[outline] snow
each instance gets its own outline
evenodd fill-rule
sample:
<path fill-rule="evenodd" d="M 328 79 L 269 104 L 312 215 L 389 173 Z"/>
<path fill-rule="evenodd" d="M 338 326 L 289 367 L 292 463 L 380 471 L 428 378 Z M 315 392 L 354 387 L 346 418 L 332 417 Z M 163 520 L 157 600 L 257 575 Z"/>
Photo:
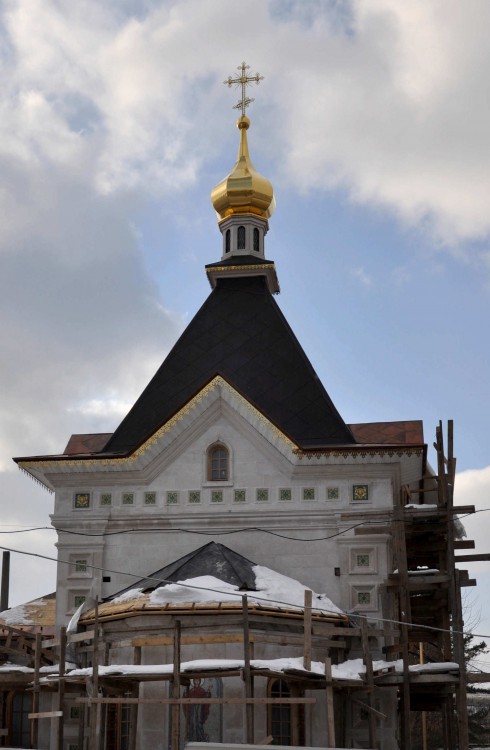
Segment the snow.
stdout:
<path fill-rule="evenodd" d="M 438 508 L 437 504 L 406 504 L 408 505 L 404 505 L 405 509 L 418 510 L 431 510 L 436 509 Z"/>
<path fill-rule="evenodd" d="M 35 624 L 28 614 L 28 608 L 46 605 L 46 601 L 40 600 L 35 600 L 0 612 L 0 621 L 7 625 L 18 626 Z"/>
<path fill-rule="evenodd" d="M 139 597 L 144 596 L 143 592 L 143 588 L 136 588 L 130 590 L 123 593 L 119 596 L 111 600 L 113 604 L 114 603 L 122 603 Z"/>
<path fill-rule="evenodd" d="M 16 672 L 31 673 L 33 674 L 35 670 L 33 668 L 9 662 L 6 662 L 0 666 L 0 673 Z M 40 667 L 40 673 L 47 674 L 59 674 L 59 667 L 58 663 L 53 665 L 47 665 Z M 67 662 L 65 664 L 65 672 L 68 672 L 76 667 L 73 663 Z"/>
<path fill-rule="evenodd" d="M 437 574 L 440 572 L 439 569 L 423 568 L 419 568 L 421 569 L 413 570 L 409 570 L 407 575 L 411 576 L 422 575 Z"/>
<path fill-rule="evenodd" d="M 149 594 L 149 603 L 156 606 L 179 603 L 194 603 L 239 602 L 244 592 L 240 591 L 237 586 L 230 584 L 212 576 L 206 575 L 171 583 L 156 589 Z M 254 566 L 253 570 L 255 575 L 257 592 L 246 592 L 248 600 L 260 604 L 268 603 L 294 609 L 303 609 L 305 592 L 308 587 L 293 579 L 262 566 Z M 331 614 L 343 614 L 327 595 L 313 592 L 313 611 L 320 611 Z M 115 603 L 129 601 L 143 596 L 141 587 L 129 590 L 112 601 Z"/>
<path fill-rule="evenodd" d="M 253 569 L 256 577 L 256 586 L 258 593 L 257 601 L 265 599 L 273 603 L 278 601 L 287 605 L 297 607 L 302 609 L 304 606 L 304 600 L 305 592 L 308 588 L 296 580 L 281 574 L 266 567 L 255 565 Z M 343 614 L 341 610 L 328 598 L 326 594 L 317 594 L 313 591 L 313 611 L 318 610 L 329 613 L 336 614 Z M 255 599 L 253 594 L 248 594 L 250 601 Z"/>
<path fill-rule="evenodd" d="M 278 673 L 284 672 L 292 669 L 304 671 L 321 676 L 325 675 L 325 665 L 321 662 L 312 662 L 310 670 L 304 670 L 303 657 L 285 657 L 271 660 L 251 660 L 250 664 L 253 669 L 267 670 Z M 122 675 L 171 675 L 173 671 L 173 664 L 139 665 L 118 664 L 107 666 L 99 666 L 99 676 Z M 180 669 L 182 673 L 187 672 L 196 672 L 236 670 L 244 668 L 244 659 L 198 659 L 181 663 Z M 361 658 L 346 661 L 337 665 L 332 665 L 332 677 L 336 680 L 352 680 L 361 681 L 366 672 L 366 668 Z M 410 671 L 414 673 L 442 672 L 453 671 L 459 668 L 455 662 L 441 662 L 437 663 L 410 666 Z M 398 674 L 403 672 L 403 660 L 392 661 L 376 660 L 372 662 L 374 672 L 380 672 L 392 668 Z M 92 677 L 92 667 L 70 670 L 70 677 Z M 23 671 L 31 672 L 34 670 L 14 665 L 9 665 Z M 57 668 L 47 667 L 45 671 L 57 672 Z"/>
<path fill-rule="evenodd" d="M 159 605 L 180 602 L 191 603 L 222 602 L 239 601 L 241 596 L 237 586 L 225 582 L 212 576 L 207 575 L 172 583 L 156 589 L 150 593 L 149 600 L 151 604 Z M 141 592 L 141 589 L 134 589 L 128 593 L 127 599 L 132 592 Z M 136 596 L 141 596 L 141 593 L 136 593 Z"/>

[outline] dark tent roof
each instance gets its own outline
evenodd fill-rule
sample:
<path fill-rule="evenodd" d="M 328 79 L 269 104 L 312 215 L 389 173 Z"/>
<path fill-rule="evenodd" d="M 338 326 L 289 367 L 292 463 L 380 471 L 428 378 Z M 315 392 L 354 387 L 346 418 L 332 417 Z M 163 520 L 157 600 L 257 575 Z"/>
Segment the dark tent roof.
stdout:
<path fill-rule="evenodd" d="M 309 448 L 356 443 L 353 435 L 340 416 L 270 292 L 264 276 L 218 279 L 216 287 L 186 329 L 140 397 L 106 444 L 103 452 L 128 453 L 137 448 L 205 386 L 216 375 L 222 376 L 294 442 L 302 448 Z"/>
<path fill-rule="evenodd" d="M 151 591 L 166 585 L 168 581 L 176 582 L 207 575 L 236 586 L 242 590 L 256 591 L 253 568 L 256 564 L 225 546 L 213 541 L 179 559 L 120 591 L 107 599 L 111 600 L 132 589 L 140 588 L 144 591 Z"/>

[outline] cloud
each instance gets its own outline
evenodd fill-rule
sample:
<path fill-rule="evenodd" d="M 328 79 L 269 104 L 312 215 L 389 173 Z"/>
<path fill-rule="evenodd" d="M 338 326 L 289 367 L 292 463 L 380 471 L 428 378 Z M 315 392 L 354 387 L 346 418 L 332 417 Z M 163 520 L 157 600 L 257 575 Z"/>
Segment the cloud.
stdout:
<path fill-rule="evenodd" d="M 457 474 L 455 485 L 455 504 L 474 505 L 477 512 L 462 519 L 468 539 L 475 539 L 475 552 L 488 553 L 488 540 L 490 529 L 490 465 L 481 469 L 469 470 Z M 490 570 L 490 562 L 480 562 L 468 563 L 468 568 L 470 572 L 470 576 L 483 573 L 488 574 Z"/>
<path fill-rule="evenodd" d="M 463 7 L 457 0 L 446 0 L 443 14 L 439 1 L 353 0 L 340 10 L 337 4 L 289 2 L 284 4 L 251 0 L 246 7 L 221 0 L 184 0 L 180 2 L 114 3 L 21 0 L 8 3 L 3 17 L 11 52 L 4 61 L 4 76 L 10 81 L 8 102 L 17 125 L 6 146 L 24 158 L 39 159 L 39 152 L 58 163 L 87 161 L 97 189 L 105 193 L 131 186 L 155 191 L 184 189 L 196 181 L 207 158 L 217 153 L 216 135 L 224 133 L 224 124 L 215 107 L 227 94 L 217 86 L 243 52 L 268 78 L 261 106 L 275 141 L 267 146 L 282 165 L 282 180 L 302 191 L 344 189 L 353 201 L 384 207 L 409 224 L 425 227 L 443 244 L 485 238 L 490 230 L 490 158 L 487 147 L 490 113 L 485 72 L 490 64 L 490 49 L 485 41 L 490 12 L 487 0 L 472 0 Z M 235 45 L 239 27 L 242 51 Z"/>
<path fill-rule="evenodd" d="M 234 96 L 220 83 L 244 57 L 265 76 L 252 116 L 261 122 L 260 132 L 250 131 L 258 157 L 266 156 L 279 189 L 322 196 L 339 189 L 353 202 L 380 207 L 450 245 L 488 238 L 490 227 L 490 158 L 487 146 L 490 118 L 487 77 L 490 55 L 486 37 L 490 8 L 486 0 L 471 0 L 463 6 L 456 0 L 436 1 L 356 0 L 346 3 L 267 2 L 251 0 L 245 5 L 224 0 L 43 0 L 5 0 L 0 11 L 2 97 L 0 101 L 0 295 L 2 366 L 0 373 L 0 481 L 10 482 L 11 455 L 61 451 L 71 431 L 110 431 L 156 369 L 183 324 L 169 309 L 146 265 L 139 226 L 150 204 L 168 217 L 168 227 L 159 222 L 158 252 L 173 261 L 169 238 L 176 227 L 201 226 L 203 219 L 193 204 L 185 213 L 176 209 L 196 187 L 206 193 L 211 184 L 199 185 L 205 171 L 222 156 L 230 168 L 237 135 L 230 126 Z M 19 475 L 14 493 L 30 499 L 18 504 L 20 520 L 28 520 L 32 506 L 49 508 L 26 489 Z M 366 284 L 370 277 L 359 267 L 359 280 Z M 185 259 L 195 258 L 196 246 L 191 244 Z"/>

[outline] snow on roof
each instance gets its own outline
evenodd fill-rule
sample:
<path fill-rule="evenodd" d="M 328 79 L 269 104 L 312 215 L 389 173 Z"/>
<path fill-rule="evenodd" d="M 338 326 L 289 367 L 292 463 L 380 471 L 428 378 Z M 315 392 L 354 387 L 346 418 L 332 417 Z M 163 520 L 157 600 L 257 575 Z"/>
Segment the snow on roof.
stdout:
<path fill-rule="evenodd" d="M 260 565 L 255 565 L 253 569 L 255 576 L 256 591 L 243 591 L 236 586 L 209 575 L 191 578 L 162 586 L 145 595 L 140 588 L 132 589 L 113 599 L 111 604 L 118 604 L 141 598 L 147 599 L 150 605 L 158 606 L 179 603 L 205 603 L 228 602 L 239 603 L 242 595 L 246 593 L 248 600 L 260 604 L 267 604 L 294 609 L 303 609 L 305 592 L 309 588 L 296 580 Z M 313 593 L 313 611 L 322 611 L 328 614 L 342 615 L 344 613 L 326 595 Z"/>
<path fill-rule="evenodd" d="M 0 630 L 2 625 L 17 627 L 42 625 L 43 628 L 54 626 L 55 612 L 55 598 L 54 593 L 35 600 L 33 600 L 0 612 Z"/>
<path fill-rule="evenodd" d="M 263 670 L 279 673 L 283 673 L 292 670 L 307 672 L 313 675 L 324 676 L 325 672 L 325 665 L 321 662 L 312 662 L 310 670 L 304 670 L 303 657 L 287 657 L 269 660 L 251 660 L 250 665 L 252 669 Z M 122 675 L 147 675 L 164 676 L 173 674 L 173 663 L 148 665 L 119 664 L 99 667 L 98 672 L 99 676 Z M 180 669 L 182 673 L 189 672 L 224 671 L 244 669 L 244 659 L 200 659 L 180 663 Z M 361 681 L 366 672 L 366 668 L 361 658 L 346 661 L 337 665 L 332 665 L 332 676 L 334 680 L 350 680 Z M 419 665 L 411 665 L 409 669 L 414 673 L 445 672 L 457 670 L 458 666 L 454 661 Z M 391 661 L 378 660 L 373 662 L 373 671 L 378 672 L 392 668 L 398 674 L 403 673 L 403 660 Z M 69 673 L 70 678 L 92 676 L 92 667 L 73 669 Z M 33 671 L 26 668 L 20 668 L 24 671 Z M 52 668 L 46 668 L 52 671 L 58 671 Z"/>

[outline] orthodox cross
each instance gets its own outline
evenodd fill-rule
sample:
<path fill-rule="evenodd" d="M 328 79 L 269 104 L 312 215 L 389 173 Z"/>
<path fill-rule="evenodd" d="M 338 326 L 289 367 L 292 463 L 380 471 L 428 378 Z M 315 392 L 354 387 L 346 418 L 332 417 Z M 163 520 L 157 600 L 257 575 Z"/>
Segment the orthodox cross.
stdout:
<path fill-rule="evenodd" d="M 244 116 L 246 107 L 255 99 L 246 96 L 246 89 L 247 85 L 254 81 L 257 85 L 264 78 L 257 73 L 251 77 L 247 75 L 246 71 L 251 67 L 244 62 L 236 68 L 241 72 L 241 75 L 235 78 L 229 77 L 223 83 L 229 87 L 234 85 L 238 88 L 241 87 L 241 100 L 232 108 L 236 109 L 240 109 L 242 116 Z"/>

